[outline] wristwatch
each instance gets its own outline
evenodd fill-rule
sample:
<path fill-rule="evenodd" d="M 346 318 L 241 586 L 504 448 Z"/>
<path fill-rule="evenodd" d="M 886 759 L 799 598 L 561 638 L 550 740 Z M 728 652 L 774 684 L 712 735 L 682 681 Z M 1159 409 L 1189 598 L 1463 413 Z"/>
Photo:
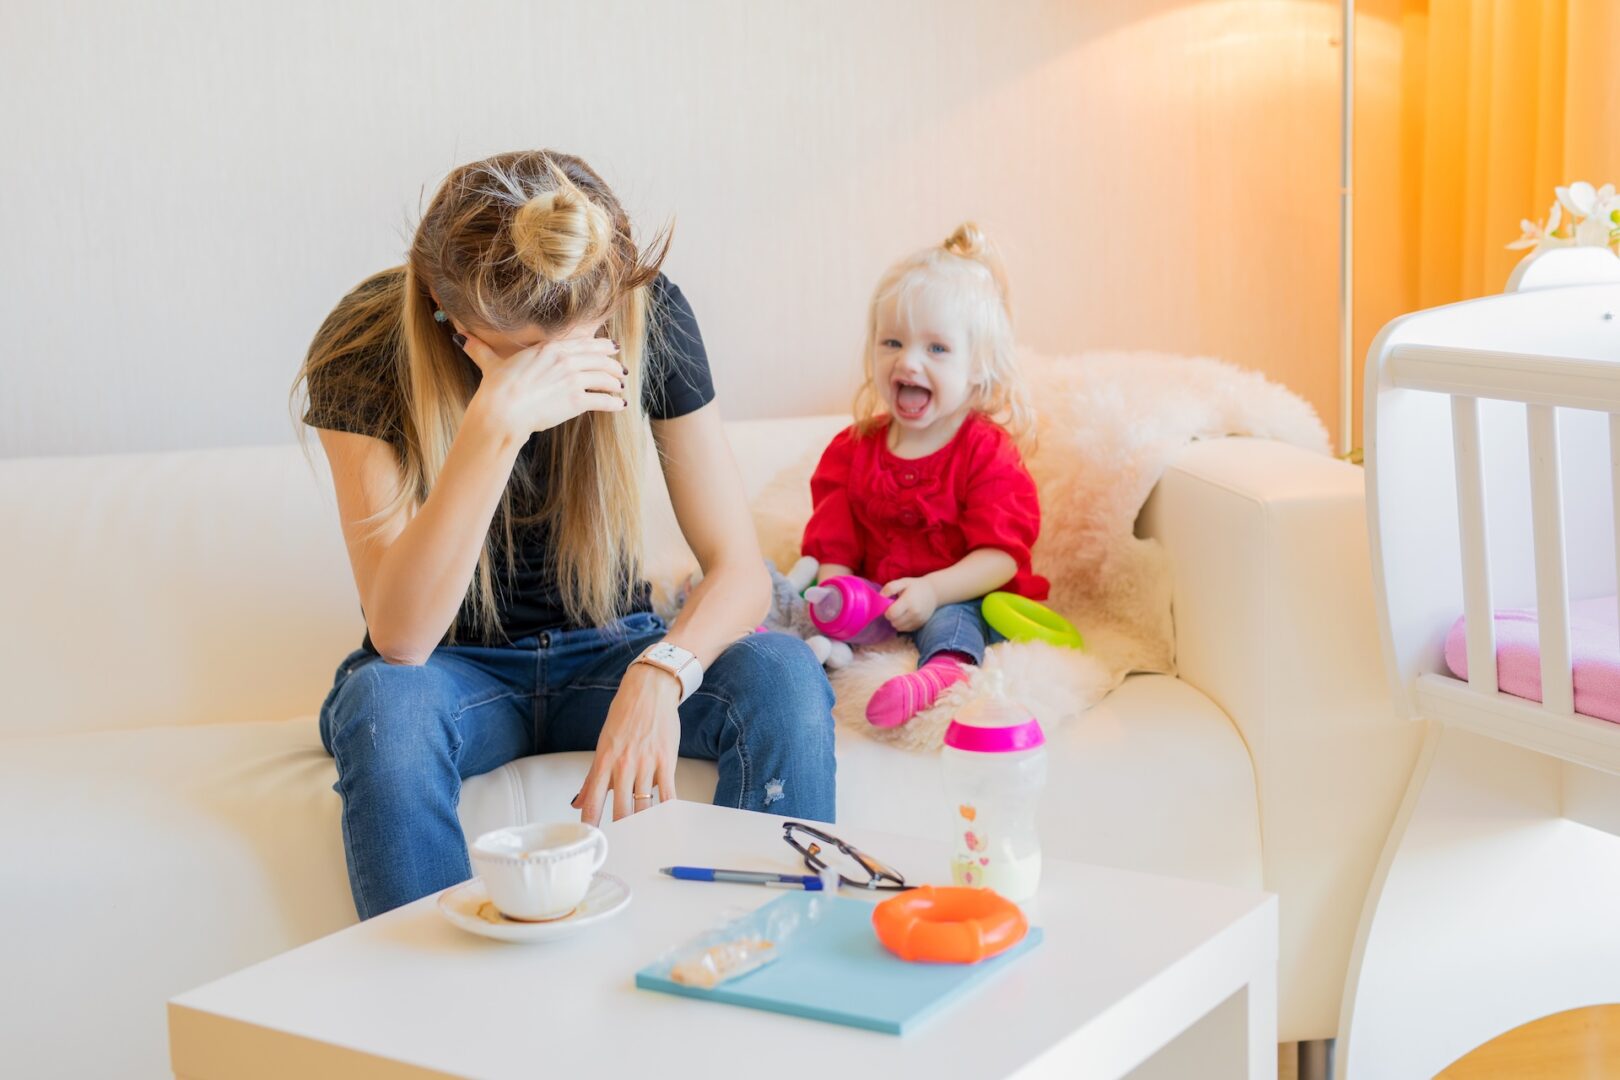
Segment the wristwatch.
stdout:
<path fill-rule="evenodd" d="M 684 703 L 701 685 L 703 677 L 703 667 L 696 657 L 687 650 L 668 642 L 656 642 L 645 649 L 632 663 L 644 663 L 665 671 L 676 677 L 681 686 L 680 702 Z"/>

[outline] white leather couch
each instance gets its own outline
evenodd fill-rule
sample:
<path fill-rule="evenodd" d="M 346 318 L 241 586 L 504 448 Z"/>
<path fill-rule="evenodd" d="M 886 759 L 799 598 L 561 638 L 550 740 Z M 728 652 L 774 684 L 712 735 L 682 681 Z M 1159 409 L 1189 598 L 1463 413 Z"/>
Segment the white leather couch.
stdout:
<path fill-rule="evenodd" d="M 331 765 L 313 719 L 337 665 L 363 630 L 324 465 L 291 446 L 0 462 L 0 837 L 0 1053 L 9 1076 L 167 1076 L 164 1000 L 178 993 L 353 922 Z M 1179 677 L 1137 676 L 1052 740 L 1052 778 L 1043 807 L 1043 838 L 1050 855 L 1278 891 L 1282 900 L 1281 1038 L 1331 1037 L 1359 906 L 1411 764 L 1410 735 L 1392 718 L 1373 631 L 1360 470 L 1276 443 L 1234 438 L 1190 446 L 1160 484 L 1139 526 L 1168 545 L 1174 564 Z M 839 731 L 839 818 L 911 833 L 942 828 L 937 761 Z M 567 817 L 588 758 L 569 754 L 519 761 L 466 784 L 460 812 L 468 835 L 510 822 Z M 781 468 L 826 441 L 839 418 L 732 423 L 729 429 L 752 496 Z M 652 513 L 656 570 L 687 558 L 663 498 Z M 713 793 L 713 766 L 684 761 L 679 788 L 690 799 Z"/>

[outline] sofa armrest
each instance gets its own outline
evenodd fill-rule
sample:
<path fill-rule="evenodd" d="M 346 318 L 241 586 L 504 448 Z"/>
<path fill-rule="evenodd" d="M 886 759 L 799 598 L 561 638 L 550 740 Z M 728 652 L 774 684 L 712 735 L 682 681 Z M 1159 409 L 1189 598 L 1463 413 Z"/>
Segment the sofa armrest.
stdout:
<path fill-rule="evenodd" d="M 1382 667 L 1371 584 L 1362 469 L 1270 439 L 1229 438 L 1192 444 L 1167 471 L 1144 510 L 1137 529 L 1165 544 L 1171 563 L 1178 675 L 1210 696 L 1232 719 L 1251 751 L 1258 789 L 1266 886 L 1282 897 L 1282 982 L 1295 988 L 1282 1007 L 1283 1039 L 1326 1038 L 1336 1033 L 1343 979 L 1366 891 L 1416 758 L 1422 731 L 1396 716 Z"/>

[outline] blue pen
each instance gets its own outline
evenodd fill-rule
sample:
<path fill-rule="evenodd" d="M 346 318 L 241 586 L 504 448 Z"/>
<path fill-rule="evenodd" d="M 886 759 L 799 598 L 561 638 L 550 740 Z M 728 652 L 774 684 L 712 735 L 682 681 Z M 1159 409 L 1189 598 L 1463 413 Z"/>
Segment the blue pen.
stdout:
<path fill-rule="evenodd" d="M 781 888 L 795 888 L 820 891 L 824 888 L 823 880 L 818 876 L 677 866 L 662 868 L 660 872 L 679 880 L 684 880 L 757 884 Z"/>

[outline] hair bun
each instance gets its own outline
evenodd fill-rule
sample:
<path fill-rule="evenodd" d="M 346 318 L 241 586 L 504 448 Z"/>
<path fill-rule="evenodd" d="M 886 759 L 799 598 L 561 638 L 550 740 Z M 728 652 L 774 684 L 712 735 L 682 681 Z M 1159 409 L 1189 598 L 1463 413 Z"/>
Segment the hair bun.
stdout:
<path fill-rule="evenodd" d="M 559 173 L 555 174 L 556 188 L 535 195 L 519 208 L 511 224 L 512 242 L 518 258 L 533 271 L 550 281 L 566 281 L 593 268 L 607 252 L 611 242 L 612 224 L 607 213 L 574 184 Z"/>
<path fill-rule="evenodd" d="M 984 254 L 988 247 L 987 237 L 975 222 L 964 222 L 955 229 L 942 245 L 947 252 L 966 258 L 977 258 Z"/>
<path fill-rule="evenodd" d="M 1000 295 L 1002 303 L 1011 318 L 1010 292 L 1005 268 L 998 252 L 982 229 L 972 221 L 960 224 L 941 246 L 945 252 L 977 263 L 987 272 Z"/>

